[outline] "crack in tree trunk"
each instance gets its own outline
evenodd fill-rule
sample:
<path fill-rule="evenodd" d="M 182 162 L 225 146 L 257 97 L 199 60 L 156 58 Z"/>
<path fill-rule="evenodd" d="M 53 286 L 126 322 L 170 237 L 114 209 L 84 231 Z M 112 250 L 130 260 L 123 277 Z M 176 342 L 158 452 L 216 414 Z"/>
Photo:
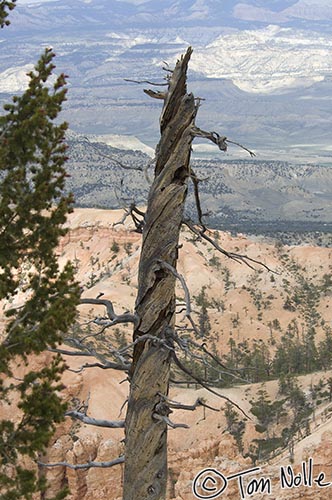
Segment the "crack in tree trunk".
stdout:
<path fill-rule="evenodd" d="M 190 156 L 193 137 L 192 130 L 197 110 L 193 94 L 187 94 L 186 81 L 187 66 L 192 52 L 190 47 L 186 54 L 178 61 L 169 81 L 169 87 L 164 99 L 164 105 L 160 121 L 161 131 L 161 138 L 157 148 L 155 178 L 150 190 L 144 228 L 138 280 L 138 293 L 136 303 L 136 313 L 140 320 L 134 332 L 134 341 L 140 336 L 148 334 L 167 341 L 167 332 L 174 327 L 175 317 L 175 275 L 164 270 L 159 261 L 163 261 L 175 268 L 177 263 L 179 238 L 190 173 Z M 135 344 L 132 367 L 130 373 L 131 386 L 126 419 L 126 442 L 123 500 L 162 500 L 166 499 L 167 473 L 167 422 L 152 418 L 161 399 L 160 394 L 168 395 L 171 358 L 171 351 L 160 344 L 154 344 L 153 339 Z"/>

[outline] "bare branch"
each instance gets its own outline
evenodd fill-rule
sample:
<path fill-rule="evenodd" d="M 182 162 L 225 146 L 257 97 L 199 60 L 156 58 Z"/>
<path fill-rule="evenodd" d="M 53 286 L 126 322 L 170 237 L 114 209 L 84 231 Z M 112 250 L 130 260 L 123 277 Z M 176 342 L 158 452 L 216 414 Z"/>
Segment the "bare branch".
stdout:
<path fill-rule="evenodd" d="M 241 377 L 233 373 L 231 369 L 229 370 L 226 366 L 222 364 L 218 358 L 208 351 L 205 347 L 201 346 L 190 339 L 182 339 L 175 334 L 175 339 L 181 348 L 190 358 L 195 359 L 202 363 L 206 366 L 218 373 L 218 375 L 223 374 L 240 381 L 248 384 L 248 380 Z M 208 360 L 201 355 L 196 354 L 189 349 L 188 344 L 190 344 L 199 349 L 202 349 L 204 353 L 214 360 L 223 370 L 219 368 L 214 367 Z M 212 383 L 210 380 L 209 382 L 211 385 Z"/>
<path fill-rule="evenodd" d="M 137 314 L 126 313 L 121 315 L 117 315 L 114 310 L 113 304 L 110 300 L 98 298 L 95 299 L 91 298 L 80 298 L 80 304 L 102 305 L 106 307 L 108 317 L 111 321 L 103 326 L 108 327 L 116 325 L 114 324 L 125 323 L 133 323 L 136 328 L 139 323 L 139 319 Z"/>
<path fill-rule="evenodd" d="M 131 363 L 116 363 L 108 361 L 104 363 L 87 363 L 83 365 L 78 369 L 77 370 L 69 368 L 68 367 L 68 371 L 70 371 L 74 373 L 79 373 L 88 368 L 99 368 L 104 370 L 111 369 L 122 371 L 127 371 L 130 369 Z"/>
<path fill-rule="evenodd" d="M 157 413 L 153 413 L 152 417 L 156 420 L 162 421 L 165 423 L 170 427 L 174 429 L 175 428 L 184 428 L 188 429 L 190 427 L 186 424 L 178 424 L 174 423 L 165 415 L 161 415 Z"/>
<path fill-rule="evenodd" d="M 89 352 L 81 351 L 71 351 L 63 349 L 57 348 L 49 348 L 48 351 L 64 355 L 69 356 L 87 356 L 91 357 L 94 355 Z"/>
<path fill-rule="evenodd" d="M 46 463 L 41 462 L 37 460 L 37 465 L 48 468 L 57 467 L 66 467 L 75 470 L 79 470 L 93 468 L 106 468 L 114 466 L 125 462 L 125 456 L 121 456 L 114 460 L 106 462 L 96 462 L 90 461 L 84 464 L 70 464 L 66 462 Z"/>
<path fill-rule="evenodd" d="M 226 137 L 225 136 L 221 136 L 216 132 L 210 132 L 204 131 L 197 127 L 198 126 L 193 126 L 192 129 L 192 135 L 195 137 L 200 137 L 205 138 L 216 144 L 221 151 L 227 151 Z"/>
<path fill-rule="evenodd" d="M 221 253 L 227 257 L 237 262 L 246 264 L 250 269 L 256 270 L 252 263 L 259 265 L 263 267 L 268 271 L 277 274 L 276 271 L 274 271 L 262 262 L 243 254 L 238 254 L 231 252 L 229 252 L 220 247 L 218 243 L 213 239 L 207 235 L 205 231 L 197 228 L 192 220 L 188 218 L 183 219 L 183 224 L 185 224 L 193 233 L 209 242 L 213 246 Z"/>
<path fill-rule="evenodd" d="M 138 209 L 134 203 L 132 203 L 129 208 L 129 212 L 135 225 L 136 231 L 137 232 L 141 234 L 143 232 L 143 228 L 145 223 L 145 213 Z M 138 219 L 137 215 L 141 217 L 142 217 L 142 219 Z"/>
<path fill-rule="evenodd" d="M 128 398 L 126 398 L 121 407 L 119 413 L 119 415 L 120 417 L 124 408 L 128 403 Z M 121 381 L 120 383 L 122 383 Z"/>
<path fill-rule="evenodd" d="M 158 393 L 162 400 L 166 401 L 168 405 L 170 408 L 188 410 L 188 411 L 192 411 L 196 410 L 198 406 L 203 406 L 214 411 L 218 412 L 221 410 L 208 405 L 200 398 L 199 397 L 193 405 L 187 405 L 170 399 L 166 396 L 160 393 Z"/>
<path fill-rule="evenodd" d="M 113 228 L 118 225 L 123 225 L 128 217 L 129 217 L 130 213 L 128 209 L 129 208 L 124 208 L 124 213 L 121 219 L 118 221 L 112 224 L 112 226 Z"/>
<path fill-rule="evenodd" d="M 175 353 L 172 353 L 172 358 L 177 366 L 185 373 L 198 383 L 200 385 L 207 390 L 213 394 L 227 401 L 236 407 L 244 416 L 250 420 L 252 420 L 239 405 L 226 396 L 223 395 L 217 392 L 208 385 L 201 379 L 197 377 L 193 374 L 180 362 Z"/>
<path fill-rule="evenodd" d="M 116 317 L 116 314 L 115 314 L 113 305 L 111 301 L 107 299 L 95 298 L 81 298 L 80 300 L 80 304 L 81 304 L 104 305 L 106 308 L 108 317 L 112 320 Z"/>
<path fill-rule="evenodd" d="M 191 307 L 190 294 L 188 287 L 183 276 L 179 274 L 175 268 L 168 263 L 159 259 L 157 261 L 159 265 L 165 269 L 169 270 L 181 283 L 182 286 L 185 294 L 185 300 L 186 306 L 185 317 L 188 319 L 191 324 L 193 329 L 198 336 L 202 336 L 201 335 L 191 315 L 192 311 Z"/>
<path fill-rule="evenodd" d="M 144 93 L 148 95 L 150 97 L 157 99 L 165 100 L 167 96 L 167 94 L 166 92 L 162 92 L 158 91 L 156 92 L 150 89 L 144 89 Z"/>
<path fill-rule="evenodd" d="M 108 159 L 115 163 L 117 166 L 123 169 L 128 170 L 134 170 L 142 172 L 143 168 L 139 166 L 134 166 L 126 165 L 121 162 L 112 156 L 103 152 L 92 142 L 90 140 L 88 137 L 84 136 L 84 140 L 90 144 L 99 154 L 99 155 Z"/>
<path fill-rule="evenodd" d="M 91 417 L 89 417 L 84 413 L 72 410 L 65 412 L 65 415 L 89 425 L 97 426 L 107 428 L 124 428 L 125 426 L 125 422 L 124 420 L 116 421 L 112 421 L 100 419 L 96 419 Z"/>
<path fill-rule="evenodd" d="M 173 347 L 168 343 L 170 342 L 166 339 L 162 339 L 150 334 L 143 334 L 135 339 L 135 341 L 123 348 L 118 351 L 119 354 L 123 354 L 136 345 L 141 342 L 144 342 L 148 340 L 152 341 L 152 343 L 159 344 L 165 347 L 170 350 L 173 350 Z"/>
<path fill-rule="evenodd" d="M 187 317 L 192 326 L 192 330 L 194 331 L 196 335 L 202 338 L 204 337 L 200 331 L 192 318 L 191 314 L 189 317 Z"/>
<path fill-rule="evenodd" d="M 129 208 L 124 208 L 124 213 L 122 217 L 119 222 L 113 223 L 113 228 L 117 225 L 122 225 L 129 216 L 131 216 L 133 221 L 135 225 L 135 231 L 141 234 L 142 233 L 145 221 L 145 212 L 144 212 L 137 208 L 135 202 L 131 202 L 133 203 L 130 203 Z M 151 165 L 151 161 L 150 164 L 147 164 L 147 168 Z M 137 216 L 143 217 L 140 219 Z"/>
<path fill-rule="evenodd" d="M 248 383 L 248 380 L 244 379 L 241 377 L 231 372 L 237 372 L 238 370 L 233 369 L 226 366 L 219 360 L 217 356 L 213 355 L 207 348 L 206 350 L 205 344 L 200 345 L 191 339 L 187 339 L 187 342 L 197 348 L 203 350 L 203 352 L 213 359 L 220 367 L 224 369 L 223 373 L 228 375 L 233 378 L 237 379 L 243 382 Z"/>
<path fill-rule="evenodd" d="M 198 185 L 200 181 L 200 180 L 194 172 L 192 169 L 190 177 L 193 183 L 194 188 L 194 192 L 196 207 L 197 211 L 198 219 L 204 231 L 206 231 L 206 227 L 203 222 L 202 219 L 203 215 L 199 195 L 199 190 Z"/>
<path fill-rule="evenodd" d="M 130 82 L 138 84 L 142 84 L 145 83 L 154 86 L 168 86 L 168 83 L 164 83 L 152 82 L 148 80 L 137 80 L 129 79 L 125 78 L 124 81 Z"/>
<path fill-rule="evenodd" d="M 111 321 L 96 317 L 93 321 L 94 324 L 102 327 L 98 332 L 90 333 L 83 337 L 80 341 L 82 343 L 86 341 L 86 339 L 91 338 L 91 337 L 95 338 L 100 335 L 103 334 L 106 329 L 111 327 L 119 323 L 127 323 L 127 321 L 122 321 L 120 316 L 118 321 L 118 319 Z"/>
<path fill-rule="evenodd" d="M 228 139 L 226 139 L 226 142 L 236 145 L 243 149 L 249 153 L 251 157 L 255 157 L 256 155 L 255 153 L 244 146 L 237 142 L 232 141 Z"/>
<path fill-rule="evenodd" d="M 153 184 L 152 183 L 152 179 L 149 176 L 148 171 L 149 167 L 153 166 L 154 165 L 156 161 L 156 157 L 153 157 L 150 162 L 147 163 L 143 168 L 143 172 L 146 180 L 149 185 Z"/>
<path fill-rule="evenodd" d="M 87 346 L 83 345 L 81 340 L 73 337 L 67 337 L 62 340 L 66 343 L 67 343 L 71 344 L 79 349 L 82 349 L 83 355 L 86 356 L 91 356 L 98 357 L 98 355 L 95 350 Z M 69 350 L 68 355 L 71 355 L 70 352 Z"/>
<path fill-rule="evenodd" d="M 131 365 L 116 349 L 110 350 L 110 354 L 117 358 L 118 364 L 105 359 L 103 356 L 94 349 L 83 344 L 83 340 L 69 337 L 64 339 L 64 341 L 72 344 L 76 347 L 80 349 L 84 349 L 84 351 L 72 351 L 61 349 L 56 349 L 52 351 L 57 352 L 64 355 L 73 356 L 88 356 L 97 358 L 101 362 L 91 363 L 86 363 L 76 370 L 70 368 L 66 368 L 70 371 L 75 373 L 79 373 L 86 368 L 90 368 L 97 367 L 103 369 L 110 369 L 110 368 L 118 370 L 127 371 L 129 370 Z M 90 336 L 91 335 L 86 335 L 84 340 Z"/>
<path fill-rule="evenodd" d="M 171 70 L 169 66 L 169 65 L 170 64 L 165 61 L 163 61 L 163 63 L 165 66 L 161 68 L 165 71 L 171 74 L 173 74 L 174 70 Z"/>
<path fill-rule="evenodd" d="M 185 294 L 186 310 L 186 316 L 190 316 L 191 313 L 190 294 L 188 287 L 183 276 L 179 274 L 175 268 L 170 264 L 162 260 L 158 259 L 157 262 L 161 267 L 168 270 L 180 281 L 183 288 Z"/>
<path fill-rule="evenodd" d="M 183 351 L 192 359 L 200 361 L 205 367 L 209 366 L 211 368 L 215 370 L 216 370 L 211 364 L 211 363 L 201 355 L 199 355 L 195 353 L 188 348 L 188 344 L 190 343 L 190 339 L 183 339 L 179 337 L 176 333 L 173 333 L 174 339 Z M 218 368 L 218 373 L 220 373 L 220 371 Z M 195 345 L 194 342 L 193 345 Z"/>
<path fill-rule="evenodd" d="M 237 142 L 229 140 L 226 136 L 221 136 L 215 131 L 211 132 L 203 131 L 195 125 L 192 129 L 192 134 L 196 137 L 200 137 L 205 138 L 216 144 L 221 151 L 227 151 L 227 143 L 233 144 L 238 146 L 248 152 L 252 158 L 253 157 L 256 156 L 254 152 Z"/>

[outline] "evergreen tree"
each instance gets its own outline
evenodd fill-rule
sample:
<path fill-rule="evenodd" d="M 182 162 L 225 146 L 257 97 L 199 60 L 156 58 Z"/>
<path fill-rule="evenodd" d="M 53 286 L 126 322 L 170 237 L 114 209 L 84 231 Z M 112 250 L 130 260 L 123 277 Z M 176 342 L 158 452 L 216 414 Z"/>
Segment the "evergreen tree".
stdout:
<path fill-rule="evenodd" d="M 300 387 L 297 380 L 295 378 L 293 386 L 289 392 L 288 399 L 288 403 L 293 413 L 293 424 L 292 422 L 293 433 L 300 432 L 305 426 L 309 416 L 312 412 L 312 408 L 304 392 Z"/>
<path fill-rule="evenodd" d="M 324 328 L 325 334 L 325 338 L 319 343 L 318 350 L 319 363 L 319 367 L 325 370 L 329 369 L 331 367 L 332 363 L 332 331 L 330 327 L 326 325 Z"/>
<path fill-rule="evenodd" d="M 72 265 L 67 264 L 63 270 L 59 269 L 55 250 L 61 237 L 65 234 L 63 226 L 73 201 L 71 196 L 64 196 L 66 149 L 64 142 L 66 124 L 54 124 L 65 98 L 65 75 L 60 75 L 53 86 L 47 82 L 54 68 L 52 51 L 47 49 L 31 73 L 28 89 L 19 97 L 14 97 L 12 103 L 5 106 L 5 113 L 0 119 L 0 295 L 5 307 L 5 330 L 1 333 L 0 358 L 0 400 L 6 405 L 19 398 L 19 413 L 14 420 L 4 419 L 0 421 L 0 491 L 2 500 L 31 499 L 34 492 L 45 490 L 45 482 L 41 474 L 37 475 L 33 462 L 46 447 L 54 429 L 54 424 L 63 418 L 65 407 L 58 394 L 61 387 L 60 376 L 64 368 L 61 358 L 55 356 L 47 366 L 39 370 L 29 372 L 29 358 L 31 354 L 37 355 L 50 348 L 55 348 L 74 320 L 79 294 L 78 286 L 74 281 Z M 25 365 L 25 375 L 20 380 L 12 378 L 12 369 L 19 364 Z M 31 459 L 32 466 L 24 466 L 27 456 Z"/>
<path fill-rule="evenodd" d="M 251 413 L 256 417 L 258 422 L 255 427 L 257 432 L 261 433 L 266 432 L 268 438 L 269 436 L 269 430 L 274 421 L 276 417 L 276 409 L 275 404 L 271 401 L 265 388 L 262 386 L 257 392 L 257 399 L 253 400 L 250 400 L 251 408 Z"/>
<path fill-rule="evenodd" d="M 208 309 L 207 310 L 208 303 L 205 292 L 205 288 L 203 286 L 202 293 L 201 291 L 202 297 L 201 306 L 199 314 L 199 328 L 200 336 L 204 338 L 208 336 L 209 336 L 211 329 L 211 325 L 210 323 Z"/>
<path fill-rule="evenodd" d="M 321 280 L 320 288 L 323 294 L 326 296 L 330 294 L 332 289 L 332 275 L 330 274 L 324 274 Z"/>
<path fill-rule="evenodd" d="M 0 0 L 0 28 L 2 28 L 6 25 L 9 25 L 9 20 L 7 19 L 8 15 L 8 11 L 13 10 L 15 6 L 16 0 L 8 1 L 10 0 Z"/>
<path fill-rule="evenodd" d="M 257 419 L 257 423 L 255 426 L 256 431 L 262 434 L 265 434 L 265 437 L 261 439 L 255 439 L 254 441 L 257 447 L 257 458 L 260 460 L 269 457 L 271 453 L 274 453 L 276 449 L 282 446 L 283 440 L 281 436 L 275 436 L 274 432 L 270 432 L 275 424 L 278 424 L 281 417 L 285 415 L 284 405 L 286 400 L 279 400 L 271 401 L 265 388 L 262 386 L 257 392 L 257 399 L 250 401 L 251 407 L 251 412 Z"/>
<path fill-rule="evenodd" d="M 302 436 L 302 430 L 308 428 L 309 417 L 312 412 L 312 407 L 306 395 L 299 385 L 297 377 L 293 377 L 289 376 L 283 377 L 279 380 L 279 393 L 286 396 L 285 400 L 292 413 L 292 418 L 290 421 L 290 426 L 287 430 L 288 440 L 289 440 L 298 433 Z"/>
<path fill-rule="evenodd" d="M 306 366 L 305 361 L 306 357 L 305 353 L 306 349 L 305 343 L 301 342 L 296 322 L 292 321 L 288 326 L 285 334 L 281 336 L 280 342 L 278 343 L 273 362 L 273 371 L 278 376 L 289 373 L 293 374 L 304 373 L 306 372 Z"/>
<path fill-rule="evenodd" d="M 246 425 L 244 420 L 240 420 L 239 416 L 236 410 L 235 411 L 231 403 L 227 402 L 225 406 L 225 414 L 227 425 L 227 431 L 234 437 L 235 441 L 240 453 L 243 454 L 243 435 L 245 431 L 245 425 Z"/>
<path fill-rule="evenodd" d="M 332 400 L 332 377 L 329 377 L 327 380 L 327 390 L 328 388 L 327 394 L 329 402 L 331 402 Z"/>
<path fill-rule="evenodd" d="M 259 340 L 254 339 L 253 342 L 250 359 L 250 364 L 252 367 L 252 378 L 254 382 L 256 382 L 269 379 L 271 367 L 270 352 L 268 346 L 261 339 Z"/>

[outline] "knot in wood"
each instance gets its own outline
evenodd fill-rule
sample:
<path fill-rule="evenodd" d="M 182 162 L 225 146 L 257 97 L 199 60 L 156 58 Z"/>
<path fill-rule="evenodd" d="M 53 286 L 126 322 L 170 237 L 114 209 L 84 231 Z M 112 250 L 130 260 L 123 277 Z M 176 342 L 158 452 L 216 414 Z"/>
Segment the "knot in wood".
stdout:
<path fill-rule="evenodd" d="M 163 338 L 169 341 L 174 339 L 174 329 L 172 327 L 168 326 L 167 325 L 164 329 L 163 334 Z"/>
<path fill-rule="evenodd" d="M 227 145 L 225 141 L 226 141 L 227 137 L 226 136 L 222 136 L 217 138 L 217 144 L 220 150 L 225 151 L 227 151 Z"/>
<path fill-rule="evenodd" d="M 147 491 L 149 495 L 154 495 L 156 491 L 154 487 L 151 485 L 149 486 Z"/>
<path fill-rule="evenodd" d="M 155 405 L 154 412 L 162 416 L 167 416 L 172 413 L 172 411 L 169 407 L 167 403 L 165 401 L 161 401 Z"/>

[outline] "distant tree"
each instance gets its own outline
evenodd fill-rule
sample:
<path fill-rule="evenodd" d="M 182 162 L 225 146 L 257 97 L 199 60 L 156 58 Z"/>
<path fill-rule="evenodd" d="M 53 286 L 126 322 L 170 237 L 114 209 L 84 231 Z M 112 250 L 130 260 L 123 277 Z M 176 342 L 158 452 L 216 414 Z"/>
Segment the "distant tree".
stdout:
<path fill-rule="evenodd" d="M 20 399 L 14 421 L 9 418 L 0 420 L 0 495 L 2 500 L 31 499 L 34 492 L 46 490 L 43 475 L 37 475 L 33 467 L 23 466 L 24 458 L 37 459 L 39 454 L 44 451 L 53 432 L 55 423 L 63 419 L 65 406 L 58 394 L 61 387 L 60 378 L 64 365 L 59 355 L 55 355 L 48 365 L 38 371 L 29 369 L 30 356 L 56 347 L 73 322 L 79 295 L 78 287 L 74 280 L 72 265 L 68 264 L 60 271 L 57 261 L 56 248 L 65 231 L 63 225 L 72 205 L 72 196 L 64 196 L 66 149 L 64 138 L 67 125 L 55 123 L 66 96 L 65 75 L 60 75 L 52 87 L 48 82 L 54 68 L 52 51 L 47 49 L 31 73 L 28 88 L 20 97 L 13 97 L 13 103 L 5 106 L 5 113 L 0 118 L 0 298 L 5 306 L 6 326 L 1 334 L 0 357 L 0 398 L 3 404 L 10 404 L 13 398 Z M 20 364 L 26 365 L 25 374 L 21 379 L 12 378 L 15 366 Z M 13 8 L 13 2 L 2 2 L 0 9 L 3 21 L 6 7 Z M 58 498 L 64 498 L 64 493 L 59 493 Z"/>
<path fill-rule="evenodd" d="M 293 386 L 293 377 L 291 374 L 287 373 L 281 373 L 281 374 L 278 380 L 279 390 L 279 394 L 282 395 L 288 395 Z"/>
<path fill-rule="evenodd" d="M 324 274 L 322 278 L 320 288 L 324 295 L 326 295 L 331 294 L 332 290 L 332 275 L 330 274 Z"/>
<path fill-rule="evenodd" d="M 266 432 L 268 438 L 269 437 L 270 429 L 277 415 L 275 402 L 271 401 L 265 388 L 262 386 L 257 392 L 257 398 L 253 400 L 250 400 L 251 408 L 251 413 L 257 418 L 258 422 L 256 425 L 257 432 Z"/>
<path fill-rule="evenodd" d="M 283 305 L 283 308 L 286 310 L 293 312 L 297 309 L 296 308 L 293 302 L 289 296 L 288 295 Z"/>
<path fill-rule="evenodd" d="M 253 447 L 256 451 L 253 457 L 260 460 L 264 458 L 268 458 L 270 454 L 275 452 L 276 448 L 281 447 L 283 443 L 282 436 L 276 436 L 272 430 L 274 425 L 279 422 L 280 418 L 285 415 L 285 411 L 284 407 L 285 401 L 284 399 L 280 400 L 271 401 L 265 388 L 262 386 L 257 392 L 257 398 L 250 401 L 251 407 L 251 412 L 257 419 L 257 423 L 255 426 L 256 431 L 262 434 L 265 434 L 265 437 L 261 439 L 255 439 L 256 447 Z"/>
<path fill-rule="evenodd" d="M 332 400 L 332 377 L 329 377 L 327 380 L 327 393 L 329 401 L 330 403 Z"/>
<path fill-rule="evenodd" d="M 312 404 L 317 406 L 321 404 L 323 399 L 327 396 L 328 396 L 328 392 L 325 389 L 326 383 L 321 377 L 316 384 L 311 383 L 310 388 L 310 398 L 312 402 Z"/>
<path fill-rule="evenodd" d="M 231 336 L 228 342 L 229 348 L 229 353 L 223 357 L 225 357 L 226 363 L 229 368 L 238 368 L 241 372 L 241 376 L 254 383 L 267 380 L 271 377 L 272 371 L 273 361 L 269 347 L 262 339 L 254 340 L 250 343 L 246 340 L 242 341 L 237 344 Z"/>
<path fill-rule="evenodd" d="M 238 413 L 233 407 L 232 403 L 227 402 L 225 406 L 225 414 L 227 425 L 227 430 L 234 438 L 240 453 L 243 454 L 243 435 L 245 431 L 245 421 L 241 418 L 240 418 Z"/>
<path fill-rule="evenodd" d="M 306 354 L 305 356 L 306 347 L 299 336 L 296 327 L 296 323 L 293 322 L 288 325 L 287 330 L 284 335 L 281 336 L 280 341 L 277 346 L 273 361 L 273 371 L 278 376 L 283 373 L 284 374 L 289 373 L 293 374 L 306 373 Z"/>
<path fill-rule="evenodd" d="M 310 414 L 312 413 L 312 407 L 306 395 L 299 385 L 297 377 L 286 376 L 281 378 L 279 382 L 279 392 L 285 396 L 285 401 L 292 413 L 292 419 L 290 419 L 290 424 L 288 434 L 288 439 L 290 439 L 298 433 L 302 436 L 302 431 L 307 428 Z"/>
<path fill-rule="evenodd" d="M 200 293 L 200 298 L 199 325 L 199 329 L 200 337 L 203 338 L 209 335 L 211 328 L 208 311 L 208 304 L 209 304 L 206 296 L 205 287 L 203 287 Z"/>
<path fill-rule="evenodd" d="M 270 351 L 268 347 L 263 340 L 259 339 L 259 340 L 254 339 L 252 347 L 250 354 L 250 367 L 252 367 L 252 380 L 255 382 L 266 380 L 270 377 L 271 365 L 270 355 Z"/>

